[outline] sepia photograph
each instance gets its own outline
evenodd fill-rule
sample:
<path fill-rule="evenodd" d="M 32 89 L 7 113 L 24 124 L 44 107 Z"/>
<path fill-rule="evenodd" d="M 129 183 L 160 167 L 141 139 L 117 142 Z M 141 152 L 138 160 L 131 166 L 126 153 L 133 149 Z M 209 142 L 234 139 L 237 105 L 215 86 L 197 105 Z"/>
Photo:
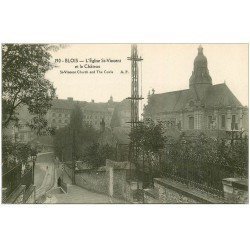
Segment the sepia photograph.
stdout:
<path fill-rule="evenodd" d="M 200 44 L 2 44 L 2 203 L 13 204 L 248 204 L 248 44 Z"/>

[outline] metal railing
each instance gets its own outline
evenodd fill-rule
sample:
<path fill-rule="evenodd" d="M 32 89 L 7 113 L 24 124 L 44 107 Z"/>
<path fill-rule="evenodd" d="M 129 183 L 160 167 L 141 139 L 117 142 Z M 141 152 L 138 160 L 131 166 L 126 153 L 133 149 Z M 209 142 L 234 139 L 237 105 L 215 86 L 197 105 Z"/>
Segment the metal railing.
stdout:
<path fill-rule="evenodd" d="M 21 185 L 25 185 L 27 189 L 32 183 L 32 168 L 30 168 L 26 169 L 22 174 L 22 168 L 21 164 L 20 164 L 6 171 L 2 176 L 2 187 L 5 191 L 4 190 L 3 200 L 7 199 L 12 193 L 14 191 Z"/>
<path fill-rule="evenodd" d="M 173 180 L 181 183 L 184 184 L 189 187 L 193 187 L 199 190 L 199 191 L 208 193 L 216 196 L 223 197 L 224 192 L 223 191 L 222 179 L 224 178 L 222 173 L 218 170 L 212 166 L 209 168 L 202 169 L 201 167 L 190 166 L 186 165 L 182 165 L 182 166 L 175 167 L 165 166 L 164 171 L 164 176 Z"/>

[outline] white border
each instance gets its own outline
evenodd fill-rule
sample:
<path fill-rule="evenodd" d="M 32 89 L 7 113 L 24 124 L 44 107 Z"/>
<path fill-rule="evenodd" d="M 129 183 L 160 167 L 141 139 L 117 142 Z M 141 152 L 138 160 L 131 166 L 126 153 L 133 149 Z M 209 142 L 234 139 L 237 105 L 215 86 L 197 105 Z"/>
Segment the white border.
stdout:
<path fill-rule="evenodd" d="M 116 249 L 241 249 L 249 249 L 248 235 L 250 220 L 249 205 L 166 205 L 162 206 L 158 205 L 141 206 L 129 205 L 60 205 L 21 206 L 0 205 L 0 216 L 1 238 L 0 245 L 1 249 Z M 119 1 L 115 0 L 97 1 L 37 1 L 6 1 L 0 5 L 0 42 L 39 42 L 98 43 L 103 42 L 120 43 L 139 42 L 176 43 L 249 43 L 249 10 L 248 1 L 239 0 L 235 1 L 196 1 L 192 0 L 186 1 L 137 1 L 133 0 Z"/>

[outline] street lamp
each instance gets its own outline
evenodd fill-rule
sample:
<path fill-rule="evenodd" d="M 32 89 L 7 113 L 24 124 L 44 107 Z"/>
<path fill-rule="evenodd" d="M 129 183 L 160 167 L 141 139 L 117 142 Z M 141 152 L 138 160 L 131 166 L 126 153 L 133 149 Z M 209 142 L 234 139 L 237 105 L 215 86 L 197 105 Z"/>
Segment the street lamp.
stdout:
<path fill-rule="evenodd" d="M 32 172 L 32 180 L 34 186 L 34 176 L 35 164 L 37 157 L 37 153 L 35 149 L 33 149 L 31 153 L 32 163 L 33 161 Z"/>

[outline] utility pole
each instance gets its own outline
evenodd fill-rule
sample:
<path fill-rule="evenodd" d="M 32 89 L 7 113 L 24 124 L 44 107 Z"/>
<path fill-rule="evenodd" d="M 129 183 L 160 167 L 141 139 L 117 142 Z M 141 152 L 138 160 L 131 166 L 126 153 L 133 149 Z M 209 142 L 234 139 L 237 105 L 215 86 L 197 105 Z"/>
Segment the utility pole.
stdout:
<path fill-rule="evenodd" d="M 143 98 L 139 94 L 139 75 L 138 62 L 141 62 L 143 59 L 140 57 L 138 57 L 137 46 L 138 45 L 135 44 L 131 45 L 131 56 L 127 58 L 127 59 L 131 61 L 131 96 L 126 99 L 130 99 L 131 103 L 131 120 L 127 123 L 130 123 L 131 127 L 131 132 L 137 129 L 138 125 L 141 121 L 139 121 L 139 103 Z M 138 162 L 139 150 L 137 143 L 134 138 L 133 138 L 130 143 L 130 179 L 131 177 L 131 168 L 133 164 L 135 167 L 137 183 L 137 191 L 139 188 L 139 166 Z"/>

